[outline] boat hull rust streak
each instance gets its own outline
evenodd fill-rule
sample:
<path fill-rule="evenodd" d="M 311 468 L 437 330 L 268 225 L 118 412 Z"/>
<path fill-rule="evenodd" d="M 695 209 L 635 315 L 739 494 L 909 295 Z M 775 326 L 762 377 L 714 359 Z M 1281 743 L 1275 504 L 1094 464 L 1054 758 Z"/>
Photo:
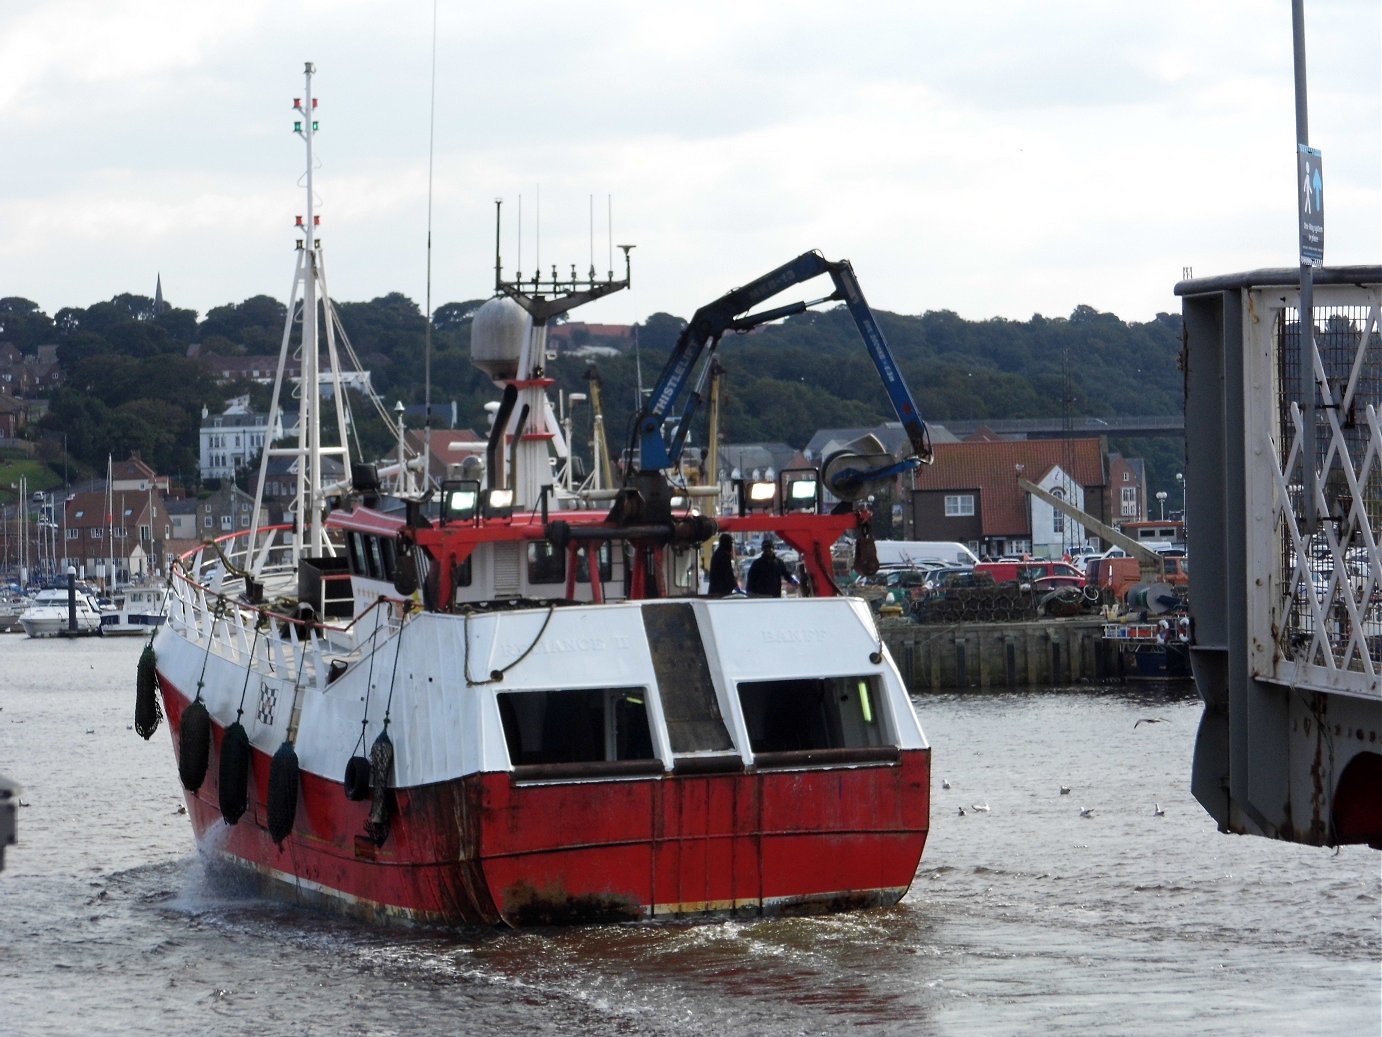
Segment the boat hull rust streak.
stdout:
<path fill-rule="evenodd" d="M 266 883 L 292 887 L 299 900 L 373 922 L 524 925 L 816 913 L 895 904 L 909 888 L 928 833 L 930 749 L 901 750 L 896 761 L 807 770 L 748 769 L 727 781 L 721 776 L 666 774 L 604 780 L 520 782 L 509 773 L 476 774 L 413 788 L 391 790 L 393 817 L 388 838 L 379 846 L 365 833 L 371 803 L 346 799 L 340 780 L 302 772 L 296 826 L 281 848 L 273 844 L 267 828 L 267 794 L 271 753 L 252 751 L 248 811 L 235 826 L 225 824 L 218 808 L 217 767 L 210 767 L 200 790 L 185 793 L 198 844 L 212 859 L 250 870 Z M 189 699 L 160 675 L 171 730 L 177 730 Z M 218 758 L 224 728 L 213 723 L 213 748 Z M 534 815 L 550 819 L 544 827 L 530 824 Z M 809 817 L 802 817 L 802 802 L 814 804 Z"/>

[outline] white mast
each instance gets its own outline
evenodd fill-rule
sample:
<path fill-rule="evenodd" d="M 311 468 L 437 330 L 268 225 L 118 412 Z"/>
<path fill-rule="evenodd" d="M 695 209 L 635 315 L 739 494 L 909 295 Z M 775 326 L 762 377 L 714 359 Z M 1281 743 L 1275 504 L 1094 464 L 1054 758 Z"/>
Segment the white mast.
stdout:
<path fill-rule="evenodd" d="M 313 140 L 318 127 L 316 115 L 317 102 L 311 91 L 315 64 L 306 62 L 304 95 L 294 100 L 295 132 L 304 139 L 306 154 L 306 215 L 297 217 L 296 226 L 304 237 L 297 244 L 297 262 L 292 296 L 289 301 L 254 504 L 250 542 L 253 546 L 258 535 L 260 514 L 271 457 L 290 457 L 296 461 L 296 483 L 293 558 L 335 553 L 323 530 L 327 493 L 323 457 L 339 456 L 348 480 L 350 467 L 344 397 L 333 325 L 333 310 L 327 289 L 320 241 L 315 237 L 319 219 L 315 212 Z M 272 440 L 282 418 L 285 388 L 292 382 L 286 372 L 299 297 L 301 302 L 300 380 L 298 384 L 298 431 L 296 447 L 272 448 Z M 336 415 L 337 446 L 323 446 L 321 434 L 321 366 L 318 303 L 325 312 L 327 363 Z"/>

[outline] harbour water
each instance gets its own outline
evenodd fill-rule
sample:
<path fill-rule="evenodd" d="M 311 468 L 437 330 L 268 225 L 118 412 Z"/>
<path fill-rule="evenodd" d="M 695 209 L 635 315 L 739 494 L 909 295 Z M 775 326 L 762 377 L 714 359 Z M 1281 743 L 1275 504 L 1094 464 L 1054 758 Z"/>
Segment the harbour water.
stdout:
<path fill-rule="evenodd" d="M 208 878 L 193 849 L 166 725 L 147 744 L 130 731 L 139 640 L 38 642 L 7 634 L 0 642 L 0 771 L 24 787 L 18 845 L 7 850 L 0 887 L 0 1026 L 7 1035 L 148 1034 L 756 1034 L 1377 1034 L 1382 1028 L 1382 854 L 1359 846 L 1330 851 L 1220 834 L 1189 794 L 1190 756 L 1201 707 L 1190 686 L 1089 686 L 1022 693 L 928 694 L 917 699 L 922 723 L 934 747 L 932 832 L 909 895 L 894 909 L 831 917 L 691 926 L 624 926 L 517 932 L 380 931 L 252 896 Z"/>

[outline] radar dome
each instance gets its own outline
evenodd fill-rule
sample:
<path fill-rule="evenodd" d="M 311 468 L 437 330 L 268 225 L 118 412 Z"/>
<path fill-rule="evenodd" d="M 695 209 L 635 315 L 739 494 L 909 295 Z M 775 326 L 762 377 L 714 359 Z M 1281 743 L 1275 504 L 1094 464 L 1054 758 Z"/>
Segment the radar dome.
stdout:
<path fill-rule="evenodd" d="M 530 317 L 516 301 L 504 296 L 489 299 L 474 314 L 471 331 L 471 362 L 495 380 L 513 378 L 517 376 L 520 357 L 530 331 Z"/>

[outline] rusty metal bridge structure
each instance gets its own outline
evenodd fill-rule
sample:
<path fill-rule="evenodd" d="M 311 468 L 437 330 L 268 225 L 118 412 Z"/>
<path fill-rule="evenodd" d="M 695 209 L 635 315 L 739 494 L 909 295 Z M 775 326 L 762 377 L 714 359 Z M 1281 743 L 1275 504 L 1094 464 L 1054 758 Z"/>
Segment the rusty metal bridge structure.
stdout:
<path fill-rule="evenodd" d="M 1181 282 L 1176 288 L 1185 321 L 1187 518 L 1195 531 L 1192 666 L 1205 707 L 1195 747 L 1192 791 L 1222 829 L 1317 845 L 1367 843 L 1382 849 L 1382 513 L 1382 266 L 1315 269 L 1309 334 L 1304 334 L 1298 269 L 1270 270 Z"/>

